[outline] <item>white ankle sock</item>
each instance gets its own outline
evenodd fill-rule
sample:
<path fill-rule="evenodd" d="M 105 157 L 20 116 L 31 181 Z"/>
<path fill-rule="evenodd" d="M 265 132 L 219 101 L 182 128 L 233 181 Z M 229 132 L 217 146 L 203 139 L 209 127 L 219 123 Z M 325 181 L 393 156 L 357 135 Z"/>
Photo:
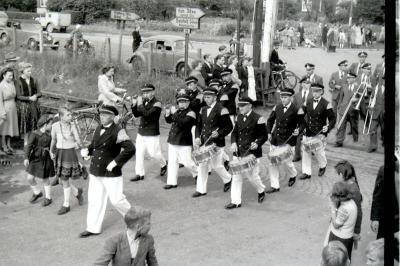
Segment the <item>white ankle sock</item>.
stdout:
<path fill-rule="evenodd" d="M 47 199 L 51 199 L 51 187 L 50 185 L 48 186 L 44 186 L 45 196 Z"/>
<path fill-rule="evenodd" d="M 31 186 L 31 188 L 34 194 L 37 195 L 41 192 L 38 185 L 33 185 L 35 186 Z"/>
<path fill-rule="evenodd" d="M 70 194 L 71 192 L 71 187 L 66 188 L 62 189 L 64 190 L 64 201 L 63 206 L 65 207 L 69 207 Z"/>

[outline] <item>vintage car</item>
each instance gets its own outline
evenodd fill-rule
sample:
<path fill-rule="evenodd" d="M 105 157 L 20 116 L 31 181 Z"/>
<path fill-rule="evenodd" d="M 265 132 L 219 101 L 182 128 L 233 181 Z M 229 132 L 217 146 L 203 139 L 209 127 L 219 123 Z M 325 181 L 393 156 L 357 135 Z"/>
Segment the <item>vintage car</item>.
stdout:
<path fill-rule="evenodd" d="M 131 63 L 134 70 L 144 69 L 148 67 L 148 60 L 150 52 L 151 43 L 154 44 L 152 69 L 159 71 L 174 73 L 183 78 L 184 74 L 184 66 L 185 38 L 181 36 L 169 35 L 157 35 L 145 39 L 139 47 L 126 62 Z M 198 51 L 194 49 L 192 44 L 189 41 L 189 46 L 188 65 L 190 70 L 192 62 L 197 59 L 200 59 Z"/>
<path fill-rule="evenodd" d="M 0 42 L 4 44 L 8 45 L 12 42 L 13 34 L 13 30 L 12 26 L 16 28 L 17 46 L 24 47 L 28 49 L 37 50 L 39 49 L 39 40 L 40 36 L 39 31 L 41 30 L 41 26 L 39 23 L 30 21 L 30 23 L 23 23 L 17 22 L 9 23 L 5 26 L 0 26 Z M 60 44 L 58 40 L 55 40 L 48 32 L 43 32 L 43 44 L 44 48 L 50 48 L 56 50 L 58 49 Z"/>

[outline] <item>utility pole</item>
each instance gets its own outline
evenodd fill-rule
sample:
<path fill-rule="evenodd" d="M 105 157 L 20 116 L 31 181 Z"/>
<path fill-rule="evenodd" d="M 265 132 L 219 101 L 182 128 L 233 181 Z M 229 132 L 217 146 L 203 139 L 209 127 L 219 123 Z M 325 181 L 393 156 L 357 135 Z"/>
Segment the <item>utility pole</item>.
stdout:
<path fill-rule="evenodd" d="M 349 19 L 349 26 L 353 25 L 352 24 L 353 9 L 353 0 L 350 0 L 350 4 Z"/>
<path fill-rule="evenodd" d="M 263 0 L 255 0 L 254 18 L 253 37 L 253 65 L 256 67 L 260 67 L 261 60 L 261 46 L 263 18 L 262 16 L 263 12 Z"/>
<path fill-rule="evenodd" d="M 241 1 L 243 0 L 239 0 L 239 5 L 237 21 L 237 41 L 236 50 L 236 54 L 238 57 L 239 59 L 240 55 L 240 44 L 241 46 L 240 39 L 241 22 L 241 12 L 242 6 Z"/>

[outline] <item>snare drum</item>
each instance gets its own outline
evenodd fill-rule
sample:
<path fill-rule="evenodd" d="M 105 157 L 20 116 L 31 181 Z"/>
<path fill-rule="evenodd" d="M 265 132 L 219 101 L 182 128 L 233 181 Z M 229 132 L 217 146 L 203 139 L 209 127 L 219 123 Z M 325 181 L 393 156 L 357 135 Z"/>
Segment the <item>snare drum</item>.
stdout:
<path fill-rule="evenodd" d="M 319 136 L 315 136 L 313 137 L 309 137 L 302 140 L 302 144 L 306 152 L 314 152 L 323 148 L 324 146 L 324 144 L 321 137 Z"/>
<path fill-rule="evenodd" d="M 271 150 L 268 155 L 269 161 L 270 159 L 271 164 L 277 166 L 287 161 L 292 161 L 294 153 L 292 148 L 288 144 L 284 144 L 286 145 L 279 146 L 275 148 L 271 148 Z"/>
<path fill-rule="evenodd" d="M 219 151 L 217 146 L 216 146 L 214 142 L 212 145 L 206 146 L 202 146 L 198 149 L 193 151 L 192 154 L 193 159 L 197 166 L 198 165 L 208 161 L 214 157 L 218 152 Z"/>
<path fill-rule="evenodd" d="M 257 164 L 257 158 L 252 154 L 249 155 L 245 157 L 238 157 L 240 158 L 235 157 L 229 164 L 229 171 L 232 175 L 236 175 L 240 174 L 244 172 L 251 171 Z"/>

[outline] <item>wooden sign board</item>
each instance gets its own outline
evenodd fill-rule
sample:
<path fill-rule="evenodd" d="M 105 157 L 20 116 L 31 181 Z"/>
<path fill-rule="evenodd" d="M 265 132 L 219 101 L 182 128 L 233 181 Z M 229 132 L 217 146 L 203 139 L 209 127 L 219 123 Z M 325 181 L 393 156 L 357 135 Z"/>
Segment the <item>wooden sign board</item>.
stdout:
<path fill-rule="evenodd" d="M 139 19 L 140 17 L 135 13 L 131 12 L 119 11 L 115 10 L 111 10 L 111 14 L 110 17 L 111 19 L 120 20 L 125 20 L 134 21 Z"/>
<path fill-rule="evenodd" d="M 197 8 L 191 8 L 181 7 L 177 7 L 176 10 L 176 17 L 187 18 L 192 18 L 199 19 L 205 15 L 205 14 L 201 9 Z"/>
<path fill-rule="evenodd" d="M 172 23 L 176 26 L 180 28 L 195 29 L 199 29 L 200 27 L 200 21 L 199 19 L 191 18 L 182 18 L 178 17 L 174 19 L 170 22 Z"/>

